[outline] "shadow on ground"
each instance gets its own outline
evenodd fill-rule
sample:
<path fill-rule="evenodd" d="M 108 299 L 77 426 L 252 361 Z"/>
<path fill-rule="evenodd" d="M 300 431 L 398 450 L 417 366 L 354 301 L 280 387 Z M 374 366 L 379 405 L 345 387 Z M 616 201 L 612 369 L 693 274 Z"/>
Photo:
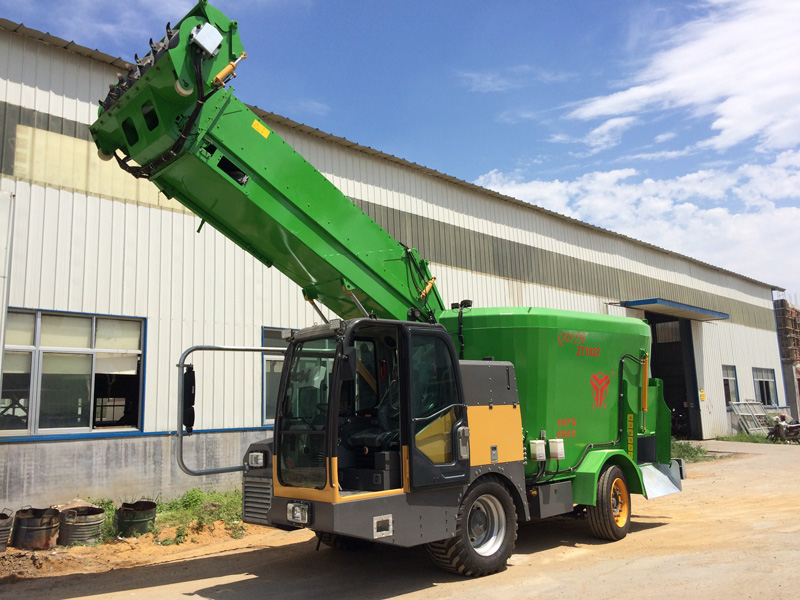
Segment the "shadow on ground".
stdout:
<path fill-rule="evenodd" d="M 261 547 L 238 552 L 114 570 L 102 573 L 76 574 L 22 581 L 0 586 L 0 600 L 31 598 L 39 600 L 65 600 L 97 595 L 129 595 L 136 592 L 139 597 L 158 594 L 155 589 L 192 582 L 193 596 L 213 600 L 276 597 L 285 600 L 318 597 L 322 592 L 328 600 L 352 600 L 356 588 L 358 598 L 374 600 L 387 599 L 461 579 L 434 568 L 423 547 L 406 549 L 376 544 L 367 550 L 354 552 L 337 551 L 323 546 L 317 551 L 316 539 L 273 547 Z M 572 547 L 610 543 L 592 538 L 586 520 L 559 518 L 520 526 L 515 555 L 530 555 L 557 547 Z M 630 535 L 667 523 L 633 518 Z"/>

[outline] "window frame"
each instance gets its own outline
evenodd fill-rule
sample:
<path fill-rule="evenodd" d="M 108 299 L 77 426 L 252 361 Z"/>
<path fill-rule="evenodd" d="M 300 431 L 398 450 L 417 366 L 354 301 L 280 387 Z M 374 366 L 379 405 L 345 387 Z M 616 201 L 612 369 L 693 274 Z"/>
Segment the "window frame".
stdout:
<path fill-rule="evenodd" d="M 774 369 L 759 367 L 752 367 L 754 386 L 756 401 L 767 407 L 776 407 L 780 406 L 777 390 L 777 385 Z M 768 384 L 769 388 L 770 399 L 775 401 L 768 403 L 764 402 L 764 398 L 762 397 L 761 390 L 759 383 L 763 381 Z M 766 375 L 771 375 L 771 379 L 767 379 L 763 377 L 758 377 L 757 371 L 763 372 Z"/>
<path fill-rule="evenodd" d="M 732 389 L 735 396 L 735 402 L 740 402 L 740 397 L 738 385 L 738 373 L 735 365 L 730 365 L 722 364 L 723 395 L 725 392 L 725 382 L 733 380 Z M 726 410 L 732 410 L 730 405 L 734 402 L 726 396 L 725 400 Z M 726 376 L 725 371 L 726 368 L 732 369 L 733 373 L 733 377 Z"/>
<path fill-rule="evenodd" d="M 61 311 L 54 311 L 9 307 L 6 314 L 27 314 L 34 315 L 33 345 L 21 345 L 13 344 L 3 345 L 2 352 L 29 352 L 31 356 L 30 389 L 28 404 L 28 418 L 27 427 L 23 429 L 0 429 L 0 438 L 60 435 L 101 435 L 116 432 L 134 432 L 143 430 L 145 366 L 145 355 L 147 322 L 145 318 L 117 315 Z M 90 356 L 91 362 L 88 426 L 68 427 L 42 427 L 40 423 L 41 419 L 43 362 L 46 354 L 73 354 Z M 138 416 L 136 425 L 113 427 L 94 427 L 96 362 L 97 356 L 106 354 L 139 356 L 140 371 L 139 375 Z M 50 346 L 41 346 L 42 318 L 50 316 L 85 318 L 91 319 L 90 336 L 90 348 Z M 139 350 L 96 347 L 97 323 L 98 319 L 105 319 L 134 321 L 140 323 Z M 4 373 L 0 371 L 0 384 Z"/>
<path fill-rule="evenodd" d="M 275 427 L 275 414 L 276 406 L 272 406 L 272 411 L 268 412 L 267 401 L 267 362 L 281 363 L 281 372 L 285 357 L 284 355 L 262 354 L 262 400 L 261 404 L 262 416 L 261 422 L 263 426 L 272 429 Z M 288 348 L 288 342 L 282 338 L 282 332 L 285 328 L 272 327 L 262 326 L 262 347 L 281 347 Z"/>

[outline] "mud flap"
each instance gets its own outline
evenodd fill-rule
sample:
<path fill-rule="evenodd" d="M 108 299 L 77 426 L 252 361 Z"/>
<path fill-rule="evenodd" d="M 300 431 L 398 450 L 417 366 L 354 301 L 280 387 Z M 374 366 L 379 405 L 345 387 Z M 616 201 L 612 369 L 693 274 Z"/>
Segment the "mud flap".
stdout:
<path fill-rule="evenodd" d="M 685 478 L 684 469 L 678 461 L 672 460 L 669 465 L 657 463 L 640 465 L 644 489 L 644 494 L 647 499 L 652 499 L 682 491 L 681 479 Z"/>

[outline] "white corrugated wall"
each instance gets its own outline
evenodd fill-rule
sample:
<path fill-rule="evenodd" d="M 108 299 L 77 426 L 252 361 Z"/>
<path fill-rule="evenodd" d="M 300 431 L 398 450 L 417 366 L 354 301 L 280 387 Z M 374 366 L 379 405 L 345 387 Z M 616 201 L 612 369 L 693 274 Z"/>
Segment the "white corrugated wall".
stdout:
<path fill-rule="evenodd" d="M 9 300 L 10 307 L 146 318 L 144 430 L 152 432 L 176 429 L 177 360 L 184 349 L 197 344 L 260 346 L 262 326 L 306 326 L 318 320 L 303 300 L 297 287 L 276 270 L 265 267 L 209 226 L 196 233 L 200 220 L 192 215 L 116 201 L 4 179 L 1 188 L 16 195 Z M 261 370 L 257 358 L 250 360 L 219 356 L 195 362 L 207 385 L 200 385 L 197 428 L 212 429 L 261 426 Z"/>
<path fill-rule="evenodd" d="M 98 99 L 107 92 L 109 83 L 115 82 L 118 70 L 114 67 L 32 39 L 0 30 L 0 86 L 0 101 L 38 111 L 42 113 L 87 124 L 93 121 L 97 114 Z"/>
<path fill-rule="evenodd" d="M 698 399 L 702 420 L 703 437 L 707 439 L 730 434 L 729 414 L 726 409 L 721 365 L 735 366 L 739 401 L 755 401 L 756 397 L 753 368 L 765 368 L 774 370 L 779 405 L 786 405 L 780 358 L 778 354 L 776 333 L 732 324 L 726 321 L 716 321 L 703 323 L 694 321 L 691 325 L 697 369 L 698 389 L 705 391 L 705 400 Z"/>
<path fill-rule="evenodd" d="M 9 192 L 0 191 L 0 344 L 5 345 L 5 325 L 8 302 L 8 290 L 13 224 L 13 197 Z M 0 353 L 0 373 L 2 372 L 3 360 L 3 353 Z"/>

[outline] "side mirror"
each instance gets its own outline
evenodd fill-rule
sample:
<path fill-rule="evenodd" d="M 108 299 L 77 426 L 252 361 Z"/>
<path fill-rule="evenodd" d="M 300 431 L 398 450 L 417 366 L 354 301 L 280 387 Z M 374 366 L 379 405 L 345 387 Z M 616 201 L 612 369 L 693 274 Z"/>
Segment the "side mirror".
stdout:
<path fill-rule="evenodd" d="M 186 429 L 187 433 L 191 434 L 193 430 L 193 426 L 195 421 L 195 411 L 194 407 L 195 401 L 195 372 L 192 365 L 188 365 L 184 373 L 183 388 L 184 395 L 183 402 L 183 425 Z"/>
<path fill-rule="evenodd" d="M 355 346 L 348 346 L 350 347 L 345 347 L 339 357 L 340 359 L 340 376 L 342 381 L 350 381 L 355 379 L 357 371 L 357 358 Z"/>

